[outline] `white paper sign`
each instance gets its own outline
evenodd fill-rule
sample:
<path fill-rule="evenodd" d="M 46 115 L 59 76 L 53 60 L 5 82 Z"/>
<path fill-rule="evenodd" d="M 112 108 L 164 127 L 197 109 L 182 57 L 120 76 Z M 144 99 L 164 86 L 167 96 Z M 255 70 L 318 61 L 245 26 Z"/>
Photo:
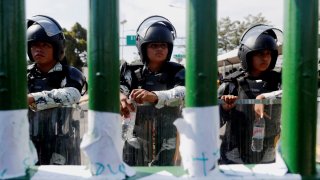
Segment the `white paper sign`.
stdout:
<path fill-rule="evenodd" d="M 0 141 L 1 145 L 0 152 L 0 179 L 12 178 L 15 177 L 24 176 L 27 168 L 37 162 L 37 153 L 32 142 L 30 141 L 29 132 L 29 124 L 27 116 L 27 109 L 21 110 L 0 111 Z"/>
<path fill-rule="evenodd" d="M 184 108 L 183 111 L 183 119 L 181 118 L 177 119 L 174 123 L 178 130 L 180 135 L 180 147 L 179 147 L 182 159 L 183 167 L 188 172 L 189 176 L 194 177 L 199 177 L 208 176 L 210 172 L 215 170 L 217 166 L 217 161 L 220 157 L 219 142 L 219 115 L 218 106 L 214 106 L 210 107 Z"/>
<path fill-rule="evenodd" d="M 90 168 L 92 175 L 97 176 L 105 176 L 110 179 L 123 179 L 127 176 L 133 176 L 135 173 L 134 169 L 129 166 L 123 162 L 122 158 L 123 146 L 124 144 L 121 137 L 121 122 L 120 115 L 115 113 L 102 112 L 92 111 L 89 110 L 88 115 L 88 132 L 85 134 L 81 143 L 81 148 L 88 157 L 90 162 Z"/>

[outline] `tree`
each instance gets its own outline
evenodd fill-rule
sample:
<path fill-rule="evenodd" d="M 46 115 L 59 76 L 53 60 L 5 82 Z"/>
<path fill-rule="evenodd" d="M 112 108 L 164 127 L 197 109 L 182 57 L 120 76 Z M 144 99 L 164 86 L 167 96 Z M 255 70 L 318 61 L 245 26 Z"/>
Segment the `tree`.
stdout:
<path fill-rule="evenodd" d="M 71 31 L 67 31 L 66 29 L 63 29 L 66 40 L 66 51 L 67 63 L 81 70 L 81 66 L 82 67 L 87 65 L 87 30 L 82 27 L 79 23 L 75 23 L 75 24 L 71 29 Z"/>
<path fill-rule="evenodd" d="M 250 15 L 246 16 L 244 21 L 233 21 L 228 17 L 222 18 L 222 19 L 218 21 L 218 54 L 221 54 L 232 50 L 236 48 L 239 44 L 239 43 L 241 36 L 246 29 L 256 24 L 268 24 L 270 23 L 265 17 L 264 18 L 260 12 L 257 16 Z"/>

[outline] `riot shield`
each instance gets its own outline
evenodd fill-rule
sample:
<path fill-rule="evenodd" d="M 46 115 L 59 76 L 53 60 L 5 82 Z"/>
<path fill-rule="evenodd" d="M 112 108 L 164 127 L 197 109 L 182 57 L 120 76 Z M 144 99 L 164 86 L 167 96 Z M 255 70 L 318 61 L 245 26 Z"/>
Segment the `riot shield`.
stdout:
<path fill-rule="evenodd" d="M 174 160 L 177 155 L 176 146 L 177 136 L 177 132 L 176 127 L 172 124 L 177 118 L 181 117 L 181 107 L 164 107 L 160 109 L 155 108 L 153 105 L 138 105 L 137 108 L 135 124 L 133 135 L 131 139 L 126 141 L 124 146 L 123 153 L 123 159 L 128 165 L 135 166 L 171 166 L 175 164 Z"/>
<path fill-rule="evenodd" d="M 281 103 L 280 99 L 261 100 L 249 99 L 241 99 L 236 101 L 236 108 L 229 112 L 220 111 L 220 115 L 222 124 L 223 125 L 220 130 L 220 136 L 222 141 L 220 150 L 221 152 L 221 157 L 219 161 L 220 164 L 248 164 L 271 163 L 275 162 L 276 153 L 281 131 Z M 256 125 L 256 123 L 260 121 L 261 118 L 254 112 L 254 104 L 264 104 L 264 109 L 263 124 Z"/>
<path fill-rule="evenodd" d="M 44 110 L 36 112 L 29 110 L 28 115 L 30 126 L 30 136 L 37 150 L 39 160 L 37 165 L 81 165 L 81 159 L 80 144 L 81 140 L 80 123 L 83 127 L 85 121 L 82 109 L 81 109 L 75 107 L 61 107 Z M 82 135 L 85 130 L 82 126 Z"/>

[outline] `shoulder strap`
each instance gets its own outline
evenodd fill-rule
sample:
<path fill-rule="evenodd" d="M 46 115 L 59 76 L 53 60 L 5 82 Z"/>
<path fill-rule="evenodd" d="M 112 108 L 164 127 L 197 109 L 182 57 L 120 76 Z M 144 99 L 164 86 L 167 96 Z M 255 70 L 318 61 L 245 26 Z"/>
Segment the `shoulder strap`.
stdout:
<path fill-rule="evenodd" d="M 166 63 L 165 69 L 166 68 L 168 68 L 168 72 L 175 74 L 177 73 L 184 68 L 182 65 L 174 62 L 169 62 L 171 61 L 167 62 Z"/>
<path fill-rule="evenodd" d="M 227 94 L 238 95 L 238 90 L 239 84 L 238 79 L 241 77 L 245 76 L 245 72 L 243 71 L 236 71 L 221 80 L 222 83 L 219 88 L 218 91 L 219 96 Z"/>
<path fill-rule="evenodd" d="M 139 69 L 134 70 L 134 73 L 139 83 L 140 82 L 141 82 L 143 78 L 142 77 L 142 68 L 137 68 Z"/>
<path fill-rule="evenodd" d="M 245 77 L 241 77 L 237 79 L 239 85 L 248 97 L 248 98 L 253 99 L 257 98 L 255 97 L 250 89 L 248 82 L 245 80 Z"/>
<path fill-rule="evenodd" d="M 63 78 L 65 77 L 67 82 L 66 83 L 66 87 L 72 87 L 77 88 L 81 95 L 83 95 L 87 92 L 88 88 L 88 84 L 86 78 L 82 72 L 76 68 L 72 66 L 67 66 L 69 65 L 62 64 L 62 72 Z"/>
<path fill-rule="evenodd" d="M 120 77 L 125 77 L 125 75 L 127 72 L 128 71 L 132 73 L 132 82 L 137 82 L 133 84 L 137 84 L 138 88 L 140 86 L 142 86 L 144 80 L 143 75 L 143 65 L 130 65 L 126 62 L 121 65 L 120 73 Z M 133 86 L 128 84 L 125 81 L 123 83 L 127 84 L 128 88 L 129 87 Z"/>
<path fill-rule="evenodd" d="M 271 91 L 277 90 L 281 88 L 281 83 L 282 79 L 281 77 L 281 73 L 274 71 L 270 71 L 269 73 L 265 75 L 264 79 L 268 82 L 268 86 L 269 90 L 273 90 Z"/>
<path fill-rule="evenodd" d="M 223 82 L 234 82 L 240 77 L 246 76 L 245 75 L 245 71 L 238 71 L 240 70 L 236 71 L 226 77 L 221 80 Z"/>

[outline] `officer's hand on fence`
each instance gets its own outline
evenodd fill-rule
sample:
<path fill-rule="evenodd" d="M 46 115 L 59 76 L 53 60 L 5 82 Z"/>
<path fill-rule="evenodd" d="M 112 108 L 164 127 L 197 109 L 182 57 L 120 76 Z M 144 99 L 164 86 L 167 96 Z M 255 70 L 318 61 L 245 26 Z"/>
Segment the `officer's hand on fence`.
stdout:
<path fill-rule="evenodd" d="M 255 104 L 254 107 L 255 112 L 259 117 L 263 117 L 264 109 L 264 104 Z M 265 99 L 266 98 L 262 95 L 259 95 L 255 98 L 259 100 Z"/>
<path fill-rule="evenodd" d="M 266 119 L 271 119 L 271 117 L 265 112 L 264 111 L 264 104 L 255 104 L 254 106 L 254 110 L 257 116 L 262 118 L 263 117 L 268 118 Z M 265 99 L 265 96 L 261 94 L 257 96 L 256 99 L 260 100 Z"/>
<path fill-rule="evenodd" d="M 227 111 L 235 107 L 235 102 L 238 98 L 238 96 L 230 95 L 225 95 L 221 96 L 221 99 L 225 102 L 222 106 L 223 109 Z"/>
<path fill-rule="evenodd" d="M 126 118 L 130 117 L 130 112 L 136 111 L 135 110 L 134 106 L 124 94 L 120 93 L 120 112 L 121 116 L 124 116 Z"/>
<path fill-rule="evenodd" d="M 29 106 L 33 104 L 35 101 L 34 97 L 30 94 L 27 95 L 28 104 Z"/>
<path fill-rule="evenodd" d="M 142 89 L 133 89 L 130 95 L 133 100 L 138 103 L 141 104 L 145 102 L 156 103 L 158 100 L 158 98 L 156 94 L 152 92 Z"/>

